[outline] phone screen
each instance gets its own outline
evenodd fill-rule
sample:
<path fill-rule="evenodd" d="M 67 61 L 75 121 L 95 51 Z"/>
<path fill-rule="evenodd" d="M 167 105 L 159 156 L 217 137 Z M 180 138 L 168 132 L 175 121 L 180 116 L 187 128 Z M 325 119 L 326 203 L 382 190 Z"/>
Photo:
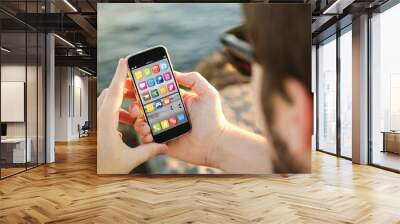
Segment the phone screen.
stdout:
<path fill-rule="evenodd" d="M 131 72 L 141 101 L 143 106 L 146 117 L 151 129 L 153 136 L 167 131 L 188 122 L 187 114 L 186 114 L 173 73 L 167 56 L 164 56 L 163 59 L 153 62 L 152 62 L 140 67 L 131 67 Z"/>

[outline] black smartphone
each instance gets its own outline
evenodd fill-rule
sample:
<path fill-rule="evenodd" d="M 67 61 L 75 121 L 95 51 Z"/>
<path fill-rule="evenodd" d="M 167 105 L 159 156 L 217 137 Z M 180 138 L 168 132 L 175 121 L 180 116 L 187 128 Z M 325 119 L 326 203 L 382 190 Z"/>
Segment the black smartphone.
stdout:
<path fill-rule="evenodd" d="M 189 131 L 191 126 L 187 111 L 183 102 L 173 71 L 173 67 L 168 55 L 167 49 L 163 46 L 159 45 L 127 56 L 129 69 L 137 94 L 137 99 L 140 103 L 146 120 L 149 124 L 154 141 L 158 143 L 162 143 L 177 137 Z"/>

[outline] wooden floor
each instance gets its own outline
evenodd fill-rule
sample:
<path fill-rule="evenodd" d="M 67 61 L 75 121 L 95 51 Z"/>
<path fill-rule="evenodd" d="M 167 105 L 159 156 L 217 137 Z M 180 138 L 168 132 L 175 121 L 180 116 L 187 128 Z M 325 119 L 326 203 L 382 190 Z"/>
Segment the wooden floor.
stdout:
<path fill-rule="evenodd" d="M 400 175 L 368 166 L 352 165 L 350 161 L 313 151 L 313 174 L 308 175 L 272 176 L 174 177 L 96 176 L 96 144 L 94 136 L 83 140 L 66 144 L 57 145 L 55 164 L 42 166 L 0 181 L 0 223 L 40 223 L 44 222 L 65 223 L 219 223 L 336 223 L 400 223 Z"/>
<path fill-rule="evenodd" d="M 6 177 L 17 173 L 22 172 L 26 170 L 25 167 L 21 168 L 20 167 L 16 168 L 12 167 L 12 168 L 7 167 L 7 168 L 2 167 L 4 168 L 1 168 L 1 177 Z"/>

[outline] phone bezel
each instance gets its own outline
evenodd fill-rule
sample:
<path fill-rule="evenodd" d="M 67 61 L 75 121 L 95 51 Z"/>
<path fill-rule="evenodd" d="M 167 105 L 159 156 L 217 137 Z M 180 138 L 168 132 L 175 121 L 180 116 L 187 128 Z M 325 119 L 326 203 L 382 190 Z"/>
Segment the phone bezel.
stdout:
<path fill-rule="evenodd" d="M 170 58 L 167 51 L 166 47 L 159 45 L 127 56 L 129 71 L 129 73 L 133 81 L 133 84 L 135 88 L 137 93 L 139 93 L 139 90 L 137 86 L 133 75 L 131 71 L 134 69 L 139 68 L 163 59 L 167 59 L 172 74 L 174 78 L 175 85 L 177 86 L 179 96 L 182 102 L 183 108 L 188 121 L 175 127 L 154 135 L 152 128 L 150 128 L 151 133 L 155 142 L 160 143 L 166 142 L 179 136 L 191 130 L 191 126 L 190 121 L 185 105 L 184 105 L 182 96 L 180 92 L 179 87 L 176 81 L 175 76 Z M 141 109 L 149 126 L 150 124 L 148 120 L 147 115 L 144 109 L 144 105 L 140 97 L 136 96 L 141 105 Z"/>

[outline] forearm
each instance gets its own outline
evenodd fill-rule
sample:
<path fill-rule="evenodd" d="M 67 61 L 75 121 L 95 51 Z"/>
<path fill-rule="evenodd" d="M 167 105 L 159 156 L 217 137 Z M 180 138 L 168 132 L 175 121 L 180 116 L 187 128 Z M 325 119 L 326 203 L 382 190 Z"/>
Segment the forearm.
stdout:
<path fill-rule="evenodd" d="M 222 134 L 220 143 L 215 149 L 210 156 L 210 162 L 213 166 L 223 170 L 228 173 L 257 174 L 267 174 L 272 173 L 272 157 L 270 148 L 267 141 L 264 137 L 240 128 L 231 124 L 227 124 Z"/>

